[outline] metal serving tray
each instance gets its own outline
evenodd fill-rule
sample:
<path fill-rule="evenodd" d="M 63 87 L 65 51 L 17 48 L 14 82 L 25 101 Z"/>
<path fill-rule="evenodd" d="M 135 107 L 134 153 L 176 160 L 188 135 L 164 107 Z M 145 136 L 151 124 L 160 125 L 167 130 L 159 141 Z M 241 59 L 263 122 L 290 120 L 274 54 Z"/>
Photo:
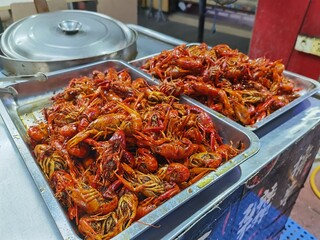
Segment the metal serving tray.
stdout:
<path fill-rule="evenodd" d="M 285 76 L 293 80 L 295 85 L 299 90 L 300 97 L 294 100 L 285 106 L 279 109 L 266 117 L 260 121 L 251 126 L 245 126 L 248 130 L 254 131 L 260 128 L 279 116 L 283 114 L 298 104 L 316 93 L 320 90 L 320 84 L 316 81 L 307 77 L 285 70 L 284 73 Z M 159 54 L 158 52 L 157 54 L 154 54 L 138 59 L 128 62 L 134 67 L 139 68 L 151 58 Z M 203 107 L 207 110 L 223 118 L 227 118 L 225 116 L 218 112 L 207 107 L 204 107 L 205 105 L 201 103 L 198 104 Z M 200 45 L 196 43 L 190 43 L 192 44 L 187 44 L 187 46 Z M 240 125 L 239 122 L 235 124 Z"/>
<path fill-rule="evenodd" d="M 0 112 L 14 142 L 37 186 L 52 216 L 64 239 L 80 239 L 75 226 L 69 220 L 62 207 L 56 198 L 34 157 L 31 149 L 27 142 L 26 128 L 42 118 L 41 109 L 49 104 L 52 96 L 61 91 L 68 84 L 70 79 L 81 76 L 87 76 L 91 75 L 93 70 L 103 71 L 111 67 L 118 69 L 116 70 L 128 69 L 133 79 L 140 77 L 145 78 L 150 85 L 157 84 L 148 75 L 124 62 L 115 60 L 109 60 L 86 65 L 48 73 L 48 80 L 40 82 L 30 81 L 14 84 L 8 87 L 17 91 L 17 95 L 8 93 L 2 94 L 0 104 Z M 233 181 L 225 176 L 227 172 L 235 169 L 239 164 L 248 159 L 253 155 L 258 152 L 260 145 L 258 137 L 251 131 L 245 128 L 236 125 L 227 119 L 218 118 L 216 115 L 209 113 L 212 118 L 219 133 L 222 137 L 225 143 L 236 143 L 240 141 L 244 144 L 244 151 L 240 154 L 221 166 L 216 171 L 209 174 L 181 192 L 135 223 L 121 233 L 117 235 L 116 239 L 127 239 L 136 237 L 156 222 L 175 210 L 183 204 L 217 181 Z M 199 105 L 191 99 L 182 97 L 181 101 L 187 104 Z"/>

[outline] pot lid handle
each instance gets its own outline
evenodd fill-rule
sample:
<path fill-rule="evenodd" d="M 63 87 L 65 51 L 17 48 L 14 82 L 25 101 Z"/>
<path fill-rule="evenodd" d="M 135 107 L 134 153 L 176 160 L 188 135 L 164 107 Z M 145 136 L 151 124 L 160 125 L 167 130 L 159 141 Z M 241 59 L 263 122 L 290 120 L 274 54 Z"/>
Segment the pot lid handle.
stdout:
<path fill-rule="evenodd" d="M 59 29 L 66 33 L 67 34 L 74 34 L 79 32 L 82 26 L 81 22 L 74 20 L 62 20 L 58 25 Z"/>
<path fill-rule="evenodd" d="M 0 88 L 0 95 L 5 94 L 10 94 L 14 97 L 16 97 L 18 94 L 17 90 L 14 88 L 10 86 L 9 86 L 5 88 Z"/>

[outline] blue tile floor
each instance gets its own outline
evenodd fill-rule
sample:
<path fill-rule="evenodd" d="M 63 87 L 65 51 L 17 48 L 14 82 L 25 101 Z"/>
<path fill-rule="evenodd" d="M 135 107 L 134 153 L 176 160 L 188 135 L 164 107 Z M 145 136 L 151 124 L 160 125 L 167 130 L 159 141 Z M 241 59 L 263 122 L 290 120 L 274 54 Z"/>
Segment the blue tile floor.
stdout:
<path fill-rule="evenodd" d="M 320 239 L 320 229 L 319 225 L 320 221 L 320 199 L 316 196 L 311 188 L 309 180 L 310 174 L 309 175 L 304 185 L 304 186 L 301 190 L 294 206 L 291 212 L 290 217 L 292 220 L 312 235 L 316 239 Z M 316 160 L 314 163 L 310 173 L 314 170 L 313 169 L 320 164 L 320 155 L 318 155 Z M 315 181 L 317 188 L 320 188 L 320 172 L 316 176 Z M 292 239 L 297 239 L 296 237 Z M 311 239 L 310 237 L 306 239 Z M 301 239 L 303 238 L 298 238 Z"/>
<path fill-rule="evenodd" d="M 317 238 L 311 234 L 306 230 L 303 228 L 290 218 L 289 218 L 285 226 L 285 228 L 282 232 L 279 239 L 282 240 L 316 240 Z"/>

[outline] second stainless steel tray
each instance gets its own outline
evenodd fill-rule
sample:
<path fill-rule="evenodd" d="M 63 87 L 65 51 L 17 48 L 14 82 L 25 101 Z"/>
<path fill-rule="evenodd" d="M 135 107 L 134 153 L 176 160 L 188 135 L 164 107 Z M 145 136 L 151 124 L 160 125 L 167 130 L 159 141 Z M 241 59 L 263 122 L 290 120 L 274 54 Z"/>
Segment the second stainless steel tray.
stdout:
<path fill-rule="evenodd" d="M 316 81 L 307 77 L 285 70 L 284 72 L 284 76 L 290 79 L 294 82 L 296 88 L 300 90 L 296 92 L 300 94 L 300 96 L 288 104 L 282 107 L 253 125 L 245 126 L 248 129 L 254 131 L 259 129 L 274 119 L 283 114 L 298 104 L 316 93 L 320 90 L 320 84 Z M 155 53 L 129 62 L 133 67 L 139 68 L 149 60 L 153 57 L 158 55 L 160 53 Z M 221 114 L 207 107 L 204 104 L 200 103 L 198 104 L 203 107 L 222 118 L 228 118 Z M 186 46 L 200 45 L 196 43 L 191 43 Z"/>
<path fill-rule="evenodd" d="M 118 70 L 124 69 L 128 69 L 133 79 L 140 77 L 145 78 L 150 85 L 157 84 L 149 76 L 128 64 L 121 61 L 110 60 L 68 69 L 62 70 L 48 74 L 48 80 L 44 82 L 26 82 L 10 85 L 18 92 L 18 96 L 14 96 L 9 93 L 2 95 L 0 105 L 0 112 L 16 146 L 20 153 L 43 198 L 47 205 L 50 212 L 64 239 L 78 239 L 80 238 L 73 223 L 69 221 L 64 211 L 56 198 L 41 170 L 38 166 L 32 154 L 32 150 L 28 144 L 26 131 L 28 126 L 42 118 L 40 110 L 50 103 L 49 99 L 66 86 L 72 78 L 82 76 L 87 76 L 91 75 L 93 70 L 105 71 L 107 69 L 112 67 Z M 200 180 L 175 196 L 144 217 L 138 222 L 133 223 L 130 227 L 118 235 L 117 238 L 122 239 L 134 238 L 151 226 L 160 219 L 165 218 L 167 214 L 174 211 L 178 211 L 179 207 L 208 187 L 219 180 L 228 182 L 228 178 L 224 179 L 226 173 L 232 170 L 242 162 L 247 160 L 259 150 L 260 146 L 259 140 L 255 134 L 243 127 L 234 124 L 226 119 L 220 118 L 213 114 L 209 114 L 214 122 L 218 132 L 226 143 L 234 143 L 241 142 L 244 147 L 244 151 L 221 166 L 215 171 L 210 173 Z M 181 101 L 186 104 L 197 105 L 192 99 L 182 97 Z"/>

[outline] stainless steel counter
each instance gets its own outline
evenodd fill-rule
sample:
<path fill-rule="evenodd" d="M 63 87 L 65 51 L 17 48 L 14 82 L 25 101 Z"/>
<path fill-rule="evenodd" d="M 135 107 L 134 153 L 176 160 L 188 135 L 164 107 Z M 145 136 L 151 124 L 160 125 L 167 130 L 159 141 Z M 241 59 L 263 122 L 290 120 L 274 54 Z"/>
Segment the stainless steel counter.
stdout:
<path fill-rule="evenodd" d="M 141 231 L 141 239 L 157 239 L 161 238 L 168 239 L 173 239 L 183 232 L 187 231 L 188 227 L 201 218 L 208 210 L 219 206 L 222 201 L 259 170 L 263 167 L 288 146 L 292 144 L 298 139 L 303 137 L 305 133 L 311 130 L 320 123 L 320 99 L 316 97 L 311 97 L 298 105 L 263 128 L 255 133 L 261 138 L 261 150 L 251 158 L 240 165 L 240 167 L 228 173 L 232 175 L 230 182 L 219 185 L 219 181 L 211 187 L 202 192 L 201 195 L 195 198 L 180 209 L 178 214 L 171 214 L 158 224 L 161 226 L 157 231 L 143 224 L 135 224 L 135 230 Z M 62 237 L 30 174 L 13 142 L 11 137 L 1 116 L 0 119 L 0 211 L 0 225 L 1 239 L 31 239 L 35 240 L 40 239 L 62 239 Z M 137 58 L 152 54 L 179 44 L 183 43 L 181 40 L 167 38 L 164 34 L 162 40 L 156 40 L 150 36 L 154 32 L 136 26 L 140 33 L 137 44 L 138 50 Z M 130 236 L 129 230 L 127 235 Z M 0 83 L 0 87 L 4 85 Z"/>

